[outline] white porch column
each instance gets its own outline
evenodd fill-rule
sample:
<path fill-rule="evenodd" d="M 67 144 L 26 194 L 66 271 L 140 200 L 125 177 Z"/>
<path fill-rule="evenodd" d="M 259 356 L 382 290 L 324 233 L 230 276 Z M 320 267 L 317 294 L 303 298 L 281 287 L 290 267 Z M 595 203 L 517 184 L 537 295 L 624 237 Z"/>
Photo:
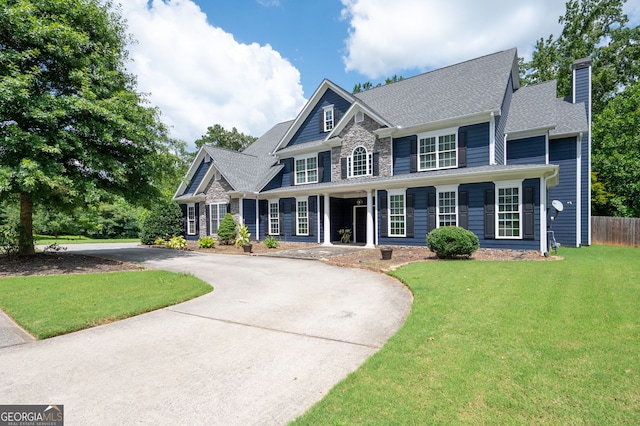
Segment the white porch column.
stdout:
<path fill-rule="evenodd" d="M 324 197 L 324 226 L 323 245 L 332 245 L 330 239 L 331 239 L 330 220 L 330 197 L 328 194 L 324 194 L 323 199 Z"/>
<path fill-rule="evenodd" d="M 366 243 L 365 248 L 374 248 L 374 222 L 373 199 L 373 195 L 372 190 L 367 190 L 367 212 L 366 235 Z"/>

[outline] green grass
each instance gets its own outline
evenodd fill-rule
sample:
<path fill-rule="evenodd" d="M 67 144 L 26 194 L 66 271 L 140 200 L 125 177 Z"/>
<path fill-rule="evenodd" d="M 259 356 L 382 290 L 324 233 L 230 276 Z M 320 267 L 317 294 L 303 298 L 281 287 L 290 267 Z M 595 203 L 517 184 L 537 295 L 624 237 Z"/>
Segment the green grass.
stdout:
<path fill-rule="evenodd" d="M 188 274 L 180 274 L 163 271 L 138 271 L 95 274 L 81 274 L 26 277 L 13 277 L 0 279 L 0 307 L 19 324 L 37 338 L 41 339 L 71 332 L 129 317 L 185 301 L 210 292 L 213 288 L 204 282 Z"/>
<path fill-rule="evenodd" d="M 63 245 L 70 244 L 93 243 L 110 243 L 133 242 L 140 242 L 140 238 L 130 238 L 108 239 L 94 239 L 82 236 L 62 235 L 56 237 L 47 235 L 34 235 L 35 244 L 40 245 L 49 245 L 55 243 Z"/>
<path fill-rule="evenodd" d="M 566 260 L 539 262 L 442 261 L 407 265 L 393 274 L 408 285 L 414 294 L 412 310 L 404 326 L 380 351 L 337 386 L 294 424 L 352 425 L 357 424 L 512 424 L 561 425 L 594 424 L 599 425 L 640 424 L 640 249 L 593 246 L 579 249 L 562 248 L 559 254 Z"/>

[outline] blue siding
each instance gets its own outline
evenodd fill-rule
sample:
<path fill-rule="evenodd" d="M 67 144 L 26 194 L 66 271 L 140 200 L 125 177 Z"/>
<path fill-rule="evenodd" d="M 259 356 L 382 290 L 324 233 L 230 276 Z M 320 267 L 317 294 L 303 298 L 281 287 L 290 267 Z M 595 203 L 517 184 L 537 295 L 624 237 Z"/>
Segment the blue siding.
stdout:
<path fill-rule="evenodd" d="M 394 139 L 393 140 L 393 175 L 408 174 L 410 173 L 410 164 L 411 144 L 417 142 L 417 136 L 415 135 Z"/>
<path fill-rule="evenodd" d="M 546 139 L 543 135 L 534 137 L 516 140 L 508 141 L 507 146 L 507 164 L 546 164 Z"/>
<path fill-rule="evenodd" d="M 313 222 L 313 235 L 303 236 L 291 235 L 293 234 L 296 212 L 293 208 L 295 205 L 295 198 L 285 198 L 282 204 L 283 210 L 282 214 L 284 223 L 281 223 L 281 226 L 284 230 L 284 235 L 281 235 L 280 239 L 284 241 L 301 242 L 307 242 L 314 243 L 318 241 L 317 212 L 317 197 L 315 196 L 308 197 L 309 220 Z"/>
<path fill-rule="evenodd" d="M 494 188 L 494 184 L 490 182 L 471 184 L 464 184 L 459 186 L 459 191 L 467 191 L 469 198 L 469 230 L 475 233 L 478 237 L 482 248 L 493 248 L 523 250 L 540 250 L 540 234 L 539 230 L 540 222 L 539 205 L 540 199 L 539 186 L 539 179 L 530 179 L 523 182 L 523 187 L 530 186 L 534 188 L 535 213 L 534 217 L 535 235 L 533 240 L 488 239 L 484 239 L 484 198 L 486 190 Z M 414 218 L 414 238 L 388 237 L 379 237 L 378 245 L 393 245 L 426 246 L 426 235 L 428 231 L 428 194 L 435 191 L 434 187 L 407 188 L 407 195 L 413 194 L 415 203 Z M 380 197 L 387 197 L 387 191 L 380 190 L 376 196 Z M 381 221 L 378 220 L 378 230 L 379 236 L 381 231 Z M 380 210 L 378 202 L 377 213 L 380 219 Z"/>
<path fill-rule="evenodd" d="M 284 169 L 283 169 L 266 185 L 262 191 L 268 191 L 270 190 L 279 188 L 283 186 L 282 183 L 283 181 Z"/>
<path fill-rule="evenodd" d="M 577 196 L 576 192 L 577 148 L 575 138 L 564 138 L 566 139 L 550 140 L 550 164 L 560 165 L 559 176 L 559 183 L 556 187 L 549 189 L 549 205 L 555 198 L 563 203 L 564 209 L 555 222 L 548 222 L 554 232 L 557 241 L 566 246 L 576 246 L 577 242 L 576 235 L 576 208 Z M 550 209 L 550 213 L 553 213 L 553 209 Z"/>
<path fill-rule="evenodd" d="M 188 186 L 183 194 L 191 194 L 199 186 L 212 163 L 212 162 L 205 163 L 207 162 L 202 161 L 198 167 Z"/>
<path fill-rule="evenodd" d="M 489 123 L 481 123 L 474 125 L 461 127 L 460 131 L 467 131 L 467 166 L 469 167 L 484 166 L 489 165 Z"/>
<path fill-rule="evenodd" d="M 261 236 L 256 233 L 256 200 L 252 199 L 243 199 L 243 209 L 244 223 L 247 227 L 251 235 L 251 239 L 255 241 L 259 240 Z"/>
<path fill-rule="evenodd" d="M 503 100 L 502 107 L 501 106 L 502 115 L 495 118 L 495 156 L 496 164 L 503 165 L 505 157 L 504 134 L 505 134 L 504 130 L 507 122 L 513 93 L 513 81 L 510 76 Z"/>
<path fill-rule="evenodd" d="M 292 158 L 281 159 L 281 163 L 285 166 L 281 172 L 282 177 L 281 182 L 281 186 L 284 187 L 289 186 L 293 186 L 295 181 L 293 167 L 294 169 L 294 159 Z"/>
<path fill-rule="evenodd" d="M 350 103 L 332 90 L 328 89 L 315 106 L 307 117 L 298 131 L 296 132 L 288 146 L 324 139 L 328 133 L 321 131 L 320 123 L 322 119 L 323 107 L 330 105 L 334 105 L 334 125 L 336 125 L 350 107 Z"/>

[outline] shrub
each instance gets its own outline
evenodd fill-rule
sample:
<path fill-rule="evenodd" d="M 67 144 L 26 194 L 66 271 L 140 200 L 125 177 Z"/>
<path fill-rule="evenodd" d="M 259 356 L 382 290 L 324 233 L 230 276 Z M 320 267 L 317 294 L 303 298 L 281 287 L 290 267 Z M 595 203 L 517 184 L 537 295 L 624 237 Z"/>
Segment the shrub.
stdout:
<path fill-rule="evenodd" d="M 445 226 L 432 230 L 426 237 L 427 244 L 430 250 L 435 253 L 438 258 L 443 259 L 451 259 L 460 256 L 471 256 L 479 247 L 479 241 L 477 236 L 472 232 L 460 227 Z"/>
<path fill-rule="evenodd" d="M 157 238 L 161 238 L 167 240 L 173 236 L 180 235 L 183 233 L 183 223 L 182 212 L 178 204 L 171 202 L 165 202 L 153 208 L 142 221 L 140 237 L 142 243 L 148 245 L 153 244 Z"/>
<path fill-rule="evenodd" d="M 201 248 L 213 248 L 215 244 L 215 240 L 213 237 L 207 236 L 208 237 L 203 237 L 199 238 L 198 243 L 198 247 Z"/>
<path fill-rule="evenodd" d="M 227 213 L 224 217 L 219 226 L 217 233 L 219 243 L 229 245 L 236 237 L 236 224 L 231 214 Z"/>
<path fill-rule="evenodd" d="M 181 236 L 175 236 L 171 238 L 165 244 L 166 248 L 177 249 L 185 249 L 187 246 L 187 241 Z"/>
<path fill-rule="evenodd" d="M 164 246 L 166 243 L 165 239 L 159 237 L 158 239 L 157 237 L 153 243 L 155 245 L 160 245 Z"/>
<path fill-rule="evenodd" d="M 0 254 L 4 254 L 8 257 L 13 257 L 19 253 L 19 234 L 16 230 L 9 226 L 0 226 Z"/>
<path fill-rule="evenodd" d="M 266 247 L 271 249 L 276 248 L 279 246 L 279 241 L 273 236 L 269 236 L 264 240 L 264 244 Z"/>

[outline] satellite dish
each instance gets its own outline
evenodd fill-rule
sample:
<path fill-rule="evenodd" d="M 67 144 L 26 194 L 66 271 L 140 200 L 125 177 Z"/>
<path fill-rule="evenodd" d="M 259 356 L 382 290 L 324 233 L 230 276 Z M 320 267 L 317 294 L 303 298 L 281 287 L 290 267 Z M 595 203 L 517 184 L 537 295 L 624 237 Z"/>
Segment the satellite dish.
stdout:
<path fill-rule="evenodd" d="M 558 200 L 554 200 L 552 201 L 552 205 L 558 212 L 562 212 L 564 207 L 562 202 Z"/>

